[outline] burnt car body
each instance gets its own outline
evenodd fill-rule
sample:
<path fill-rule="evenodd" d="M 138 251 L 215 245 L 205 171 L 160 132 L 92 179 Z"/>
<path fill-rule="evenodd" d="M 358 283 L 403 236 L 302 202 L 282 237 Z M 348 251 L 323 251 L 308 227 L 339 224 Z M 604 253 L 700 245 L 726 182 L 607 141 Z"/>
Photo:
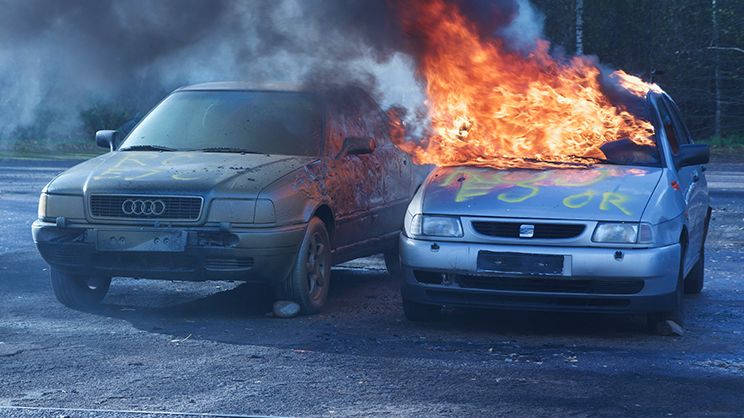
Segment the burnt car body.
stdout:
<path fill-rule="evenodd" d="M 626 140 L 611 142 L 602 147 L 608 160 L 585 168 L 499 169 L 465 166 L 434 169 L 415 196 L 406 214 L 405 231 L 401 234 L 400 248 L 405 280 L 402 291 L 406 315 L 413 320 L 435 319 L 442 306 L 493 307 L 515 309 L 627 313 L 646 312 L 650 319 L 678 317 L 683 293 L 699 293 L 703 286 L 704 244 L 711 212 L 704 171 L 710 154 L 706 146 L 693 144 L 674 103 L 665 93 L 651 93 L 642 101 L 655 128 L 655 146 L 638 146 Z"/>
<path fill-rule="evenodd" d="M 346 87 L 319 92 L 256 89 L 244 83 L 210 83 L 178 89 L 155 107 L 119 146 L 116 131 L 99 131 L 97 142 L 112 151 L 73 167 L 52 180 L 41 193 L 38 219 L 33 225 L 33 237 L 43 258 L 51 265 L 52 284 L 59 301 L 76 307 L 101 301 L 113 276 L 181 280 L 232 280 L 268 284 L 277 289 L 277 297 L 298 302 L 306 314 L 319 310 L 326 299 L 331 265 L 359 257 L 384 252 L 397 261 L 397 240 L 407 204 L 418 185 L 409 158 L 391 143 L 385 114 L 360 88 Z"/>

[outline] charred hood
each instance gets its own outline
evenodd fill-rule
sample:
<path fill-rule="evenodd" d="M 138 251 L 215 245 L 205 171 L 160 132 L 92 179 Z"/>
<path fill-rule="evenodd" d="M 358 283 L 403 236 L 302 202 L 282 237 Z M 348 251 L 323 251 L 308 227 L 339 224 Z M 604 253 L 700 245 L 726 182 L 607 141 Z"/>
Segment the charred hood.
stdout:
<path fill-rule="evenodd" d="M 171 194 L 185 194 L 204 195 L 210 192 L 238 193 L 257 195 L 262 189 L 281 177 L 312 161 L 313 157 L 299 157 L 276 155 L 187 152 L 114 152 L 87 161 L 61 174 L 49 184 L 47 191 L 51 193 L 68 194 L 116 193 Z"/>

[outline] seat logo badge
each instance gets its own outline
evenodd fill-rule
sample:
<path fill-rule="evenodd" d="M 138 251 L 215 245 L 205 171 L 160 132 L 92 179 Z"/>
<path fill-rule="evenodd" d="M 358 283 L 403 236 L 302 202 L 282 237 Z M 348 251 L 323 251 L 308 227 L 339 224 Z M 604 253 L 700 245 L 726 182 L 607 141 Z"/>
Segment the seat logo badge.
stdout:
<path fill-rule="evenodd" d="M 165 212 L 166 206 L 162 200 L 128 199 L 122 203 L 121 209 L 124 214 L 129 215 L 140 215 L 151 216 L 149 215 L 160 216 Z"/>
<path fill-rule="evenodd" d="M 535 235 L 534 234 L 535 225 L 525 224 L 524 225 L 520 225 L 519 233 L 519 237 L 522 238 L 531 238 Z"/>

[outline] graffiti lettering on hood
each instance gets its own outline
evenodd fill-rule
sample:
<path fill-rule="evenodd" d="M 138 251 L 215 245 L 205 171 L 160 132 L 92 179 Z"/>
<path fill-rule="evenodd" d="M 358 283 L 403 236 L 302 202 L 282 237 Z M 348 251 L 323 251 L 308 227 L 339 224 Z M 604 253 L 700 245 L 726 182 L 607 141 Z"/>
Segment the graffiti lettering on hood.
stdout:
<path fill-rule="evenodd" d="M 204 177 L 207 173 L 196 170 L 180 170 L 176 168 L 178 165 L 192 163 L 196 162 L 197 155 L 181 154 L 159 161 L 160 157 L 154 154 L 132 153 L 122 157 L 114 164 L 109 167 L 100 174 L 93 177 L 94 180 L 109 179 L 119 179 L 127 181 L 139 180 L 163 173 L 168 172 L 171 179 L 178 181 L 183 181 L 196 180 Z"/>
<path fill-rule="evenodd" d="M 454 171 L 434 181 L 441 187 L 456 189 L 455 202 L 465 202 L 478 197 L 492 195 L 502 203 L 517 204 L 538 196 L 542 187 L 555 187 L 566 188 L 566 196 L 561 200 L 564 206 L 571 209 L 582 208 L 594 202 L 599 205 L 600 210 L 618 210 L 626 215 L 632 215 L 626 204 L 630 199 L 629 195 L 616 191 L 596 190 L 591 187 L 610 177 L 618 177 L 630 175 L 641 176 L 647 174 L 646 170 L 637 168 L 623 169 L 602 167 L 592 170 L 551 170 L 541 171 L 527 170 L 501 171 L 485 169 L 481 171 L 469 169 Z M 576 188 L 585 190 L 576 192 Z"/>

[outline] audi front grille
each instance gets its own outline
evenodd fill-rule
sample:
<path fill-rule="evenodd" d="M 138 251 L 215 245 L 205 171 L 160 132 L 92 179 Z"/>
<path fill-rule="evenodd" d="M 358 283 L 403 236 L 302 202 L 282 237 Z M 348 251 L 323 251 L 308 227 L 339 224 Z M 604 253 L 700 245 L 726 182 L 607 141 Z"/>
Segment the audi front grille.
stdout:
<path fill-rule="evenodd" d="M 164 196 L 120 195 L 91 195 L 90 200 L 90 214 L 95 218 L 142 219 L 189 221 L 197 221 L 200 217 L 204 199 L 200 197 Z"/>

